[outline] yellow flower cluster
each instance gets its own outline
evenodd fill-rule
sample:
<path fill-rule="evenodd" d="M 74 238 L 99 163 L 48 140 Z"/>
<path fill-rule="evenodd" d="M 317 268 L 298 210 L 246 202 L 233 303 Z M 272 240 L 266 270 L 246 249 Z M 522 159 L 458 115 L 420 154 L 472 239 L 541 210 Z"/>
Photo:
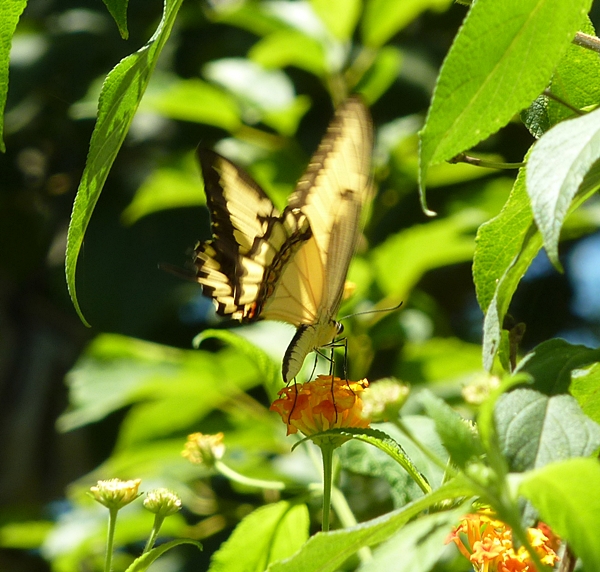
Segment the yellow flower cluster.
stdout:
<path fill-rule="evenodd" d="M 447 542 L 453 541 L 457 546 L 459 550 L 473 565 L 477 572 L 536 572 L 536 568 L 531 561 L 529 554 L 523 545 L 515 550 L 512 539 L 512 530 L 504 523 L 495 519 L 493 513 L 489 510 L 483 510 L 477 513 L 467 515 L 448 537 Z M 546 524 L 541 523 L 535 528 L 527 528 L 528 540 L 542 563 L 552 567 L 559 559 L 556 553 L 559 541 Z"/>
<path fill-rule="evenodd" d="M 334 428 L 354 427 L 365 428 L 369 426 L 369 420 L 362 417 L 363 402 L 361 395 L 368 386 L 367 379 L 356 382 L 343 380 L 339 378 L 326 375 L 319 375 L 314 381 L 302 384 L 294 384 L 279 390 L 279 398 L 272 403 L 270 410 L 278 412 L 286 426 L 288 435 L 301 431 L 305 436 L 311 436 L 317 433 Z"/>
<path fill-rule="evenodd" d="M 186 458 L 192 463 L 205 465 L 208 469 L 214 467 L 215 463 L 222 458 L 225 452 L 225 446 L 223 442 L 224 435 L 222 432 L 211 435 L 198 432 L 188 435 L 182 456 Z"/>

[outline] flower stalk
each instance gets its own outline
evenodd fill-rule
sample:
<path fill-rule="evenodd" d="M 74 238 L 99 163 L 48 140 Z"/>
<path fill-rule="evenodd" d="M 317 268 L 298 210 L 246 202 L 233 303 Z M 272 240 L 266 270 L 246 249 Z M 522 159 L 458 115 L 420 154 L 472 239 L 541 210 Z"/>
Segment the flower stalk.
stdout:
<path fill-rule="evenodd" d="M 323 532 L 329 531 L 330 525 L 331 499 L 333 468 L 333 454 L 335 447 L 330 443 L 320 445 L 323 461 L 323 493 L 322 516 L 322 528 Z"/>
<path fill-rule="evenodd" d="M 109 523 L 107 537 L 107 542 L 105 560 L 104 572 L 111 572 L 114 540 L 114 536 L 115 532 L 117 516 L 119 508 L 114 507 L 109 507 Z"/>

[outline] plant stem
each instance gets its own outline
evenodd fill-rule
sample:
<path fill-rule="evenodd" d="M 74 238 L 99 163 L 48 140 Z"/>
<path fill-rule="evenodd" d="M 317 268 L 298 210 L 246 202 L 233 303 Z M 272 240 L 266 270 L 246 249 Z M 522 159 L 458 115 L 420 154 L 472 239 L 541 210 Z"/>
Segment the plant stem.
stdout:
<path fill-rule="evenodd" d="M 155 543 L 160 529 L 164 520 L 164 517 L 156 514 L 152 530 L 142 554 L 149 552 L 153 547 Z"/>
<path fill-rule="evenodd" d="M 116 525 L 116 520 L 118 512 L 118 508 L 109 508 L 109 523 L 107 537 L 107 541 L 105 563 L 104 572 L 111 572 L 114 538 L 115 529 Z"/>
<path fill-rule="evenodd" d="M 331 498 L 332 478 L 333 453 L 334 447 L 329 444 L 320 444 L 323 460 L 323 489 L 322 530 L 325 532 L 329 531 L 330 521 Z"/>
<path fill-rule="evenodd" d="M 581 32 L 577 32 L 572 42 L 577 45 L 588 49 L 600 53 L 600 38 Z"/>
<path fill-rule="evenodd" d="M 357 523 L 356 519 L 350 508 L 344 495 L 337 487 L 332 487 L 332 505 L 339 520 L 344 529 L 356 525 Z M 372 559 L 372 552 L 368 546 L 364 546 L 356 553 L 361 561 L 362 562 L 366 562 Z"/>
<path fill-rule="evenodd" d="M 224 476 L 234 481 L 245 485 L 263 489 L 284 490 L 286 487 L 285 483 L 280 481 L 269 481 L 247 477 L 238 473 L 226 465 L 221 461 L 217 460 L 215 463 L 215 468 Z"/>

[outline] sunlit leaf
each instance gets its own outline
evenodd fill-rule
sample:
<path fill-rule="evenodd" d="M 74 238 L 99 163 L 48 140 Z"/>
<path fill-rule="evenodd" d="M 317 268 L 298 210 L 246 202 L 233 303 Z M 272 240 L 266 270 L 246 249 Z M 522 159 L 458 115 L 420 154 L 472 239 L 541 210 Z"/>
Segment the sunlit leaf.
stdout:
<path fill-rule="evenodd" d="M 228 540 L 224 542 L 216 553 L 212 556 L 209 572 L 262 572 L 267 569 L 270 563 L 289 557 L 297 551 L 308 538 L 309 517 L 306 506 L 300 504 L 294 505 L 286 501 L 261 507 L 252 512 L 240 522 Z"/>
<path fill-rule="evenodd" d="M 359 18 L 362 6 L 362 0 L 310 0 L 312 6 L 314 10 L 334 36 L 343 41 L 348 40 L 352 34 Z"/>
<path fill-rule="evenodd" d="M 422 343 L 410 342 L 404 347 L 403 358 L 399 366 L 398 372 L 401 379 L 406 379 L 412 382 L 439 382 L 460 381 L 462 385 L 481 371 L 481 349 L 480 345 L 465 342 L 456 338 L 440 338 L 430 339 Z"/>
<path fill-rule="evenodd" d="M 538 345 L 523 358 L 515 371 L 528 374 L 533 380 L 531 388 L 550 396 L 567 393 L 569 390 L 573 374 L 575 369 L 600 361 L 600 350 L 592 349 L 582 345 L 571 344 L 561 338 L 547 340 Z"/>
<path fill-rule="evenodd" d="M 596 459 L 572 459 L 566 461 L 549 465 L 535 471 L 525 473 L 519 487 L 519 492 L 532 502 L 540 514 L 542 520 L 546 523 L 564 540 L 568 541 L 573 551 L 582 561 L 585 570 L 600 570 L 600 545 L 597 541 L 597 532 L 600 528 L 600 472 L 600 465 Z"/>
<path fill-rule="evenodd" d="M 400 50 L 393 46 L 388 46 L 379 50 L 371 67 L 361 80 L 357 87 L 357 91 L 362 94 L 366 101 L 371 104 L 377 101 L 389 88 L 397 78 L 401 68 L 402 58 Z"/>
<path fill-rule="evenodd" d="M 564 122 L 552 128 L 534 146 L 526 168 L 527 191 L 531 200 L 534 218 L 543 238 L 545 248 L 551 261 L 558 268 L 562 268 L 558 259 L 558 244 L 561 228 L 573 200 L 586 174 L 600 156 L 600 109 L 581 117 Z"/>
<path fill-rule="evenodd" d="M 155 33 L 146 45 L 137 52 L 122 60 L 107 76 L 98 104 L 98 117 L 91 140 L 86 165 L 75 200 L 68 231 L 65 267 L 68 289 L 75 308 L 82 321 L 87 325 L 78 301 L 76 291 L 76 270 L 77 260 L 88 224 L 111 167 L 124 140 L 163 47 L 169 36 L 182 0 L 166 0 L 163 16 Z"/>
<path fill-rule="evenodd" d="M 274 362 L 257 344 L 253 343 L 244 337 L 234 332 L 225 330 L 207 329 L 194 338 L 194 346 L 198 348 L 204 340 L 214 338 L 222 341 L 234 348 L 237 354 L 246 356 L 253 362 L 260 372 L 261 381 L 269 393 L 272 400 L 276 398 L 277 392 L 281 387 L 281 379 L 279 367 Z"/>
<path fill-rule="evenodd" d="M 545 95 L 540 95 L 531 107 L 522 113 L 524 123 L 532 133 L 538 138 L 551 127 L 564 120 L 575 116 L 573 109 L 583 109 L 589 106 L 596 105 L 600 98 L 600 84 L 597 80 L 600 75 L 600 60 L 595 52 L 571 43 L 553 75 L 551 83 L 548 90 L 558 101 Z M 588 19 L 582 23 L 580 31 L 591 35 L 595 34 L 594 27 Z M 571 108 L 563 103 L 567 103 Z"/>
<path fill-rule="evenodd" d="M 169 434 L 176 428 L 187 428 L 193 421 L 197 420 L 233 395 L 262 381 L 243 356 L 234 356 L 229 350 L 222 354 L 178 349 L 122 336 L 106 334 L 96 339 L 66 378 L 70 388 L 71 408 L 58 420 L 58 428 L 65 431 L 99 420 L 115 410 L 141 401 L 137 409 L 131 413 L 121 438 L 124 442 L 148 439 L 153 436 Z"/>
<path fill-rule="evenodd" d="M 574 396 L 584 412 L 587 415 L 596 422 L 600 424 L 600 363 L 596 362 L 586 367 L 578 368 L 572 371 L 572 379 L 569 391 Z"/>
<path fill-rule="evenodd" d="M 403 470 L 393 458 L 379 449 L 367 443 L 356 440 L 351 440 L 338 450 L 340 461 L 345 469 L 357 474 L 361 474 L 384 479 L 389 483 L 391 490 L 391 495 L 395 507 L 400 507 L 417 498 L 421 497 L 423 493 L 407 472 Z M 383 423 L 375 426 L 399 443 L 409 457 L 431 484 L 434 489 L 442 483 L 443 471 L 434 463 L 403 433 L 392 423 Z M 407 416 L 402 418 L 403 423 L 410 429 L 412 435 L 436 454 L 445 462 L 446 454 L 437 434 L 432 420 L 424 416 Z"/>
<path fill-rule="evenodd" d="M 316 434 L 310 438 L 332 435 L 350 435 L 355 439 L 362 441 L 376 447 L 388 455 L 406 471 L 425 493 L 431 492 L 431 487 L 426 479 L 408 456 L 400 444 L 384 432 L 376 429 L 366 428 L 358 428 L 346 427 L 338 429 L 332 429 Z"/>
<path fill-rule="evenodd" d="M 498 398 L 494 414 L 498 437 L 503 455 L 507 459 L 511 472 L 522 472 L 572 457 L 591 455 L 600 445 L 600 426 L 585 416 L 575 399 L 568 395 L 558 395 L 550 397 L 530 389 L 516 389 Z"/>
<path fill-rule="evenodd" d="M 424 186 L 429 165 L 449 159 L 480 142 L 506 124 L 517 113 L 529 105 L 546 86 L 555 68 L 589 9 L 591 0 L 509 0 L 499 3 L 494 0 L 480 0 L 471 6 L 467 17 L 443 65 L 422 135 L 420 179 Z"/>
<path fill-rule="evenodd" d="M 221 89 L 195 78 L 183 80 L 172 81 L 161 89 L 154 88 L 145 95 L 141 105 L 141 109 L 150 109 L 168 118 L 205 124 L 220 127 L 233 133 L 241 126 L 241 120 L 239 107 L 233 98 Z"/>
<path fill-rule="evenodd" d="M 438 12 L 446 9 L 453 3 L 448 0 L 404 0 L 400 2 L 396 0 L 367 0 L 365 4 L 365 9 L 361 24 L 362 35 L 364 44 L 374 48 L 381 46 L 423 12 L 430 9 Z"/>
<path fill-rule="evenodd" d="M 3 138 L 4 124 L 4 113 L 8 88 L 8 82 L 9 58 L 13 35 L 20 17 L 24 9 L 27 4 L 27 0 L 14 0 L 7 2 L 0 2 L 0 151 L 4 153 L 6 149 Z"/>
<path fill-rule="evenodd" d="M 392 570 L 396 572 L 430 572 L 446 547 L 445 541 L 452 529 L 468 509 L 468 503 L 463 503 L 460 507 L 449 511 L 440 512 L 423 517 L 410 523 L 396 534 L 376 549 L 372 559 L 363 563 L 358 569 L 359 572 L 388 572 Z"/>
<path fill-rule="evenodd" d="M 250 59 L 267 68 L 283 68 L 287 66 L 294 66 L 312 73 L 318 77 L 324 76 L 327 70 L 327 65 L 325 59 L 325 54 L 322 44 L 315 39 L 296 30 L 282 30 L 267 36 L 255 44 L 248 53 Z"/>
<path fill-rule="evenodd" d="M 524 241 L 532 223 L 532 215 L 529 201 L 524 184 L 525 172 L 521 170 L 508 199 L 501 212 L 494 218 L 480 226 L 477 233 L 473 267 L 473 274 L 478 302 L 483 312 L 487 311 L 497 289 L 499 281 L 511 263 L 522 251 Z"/>
<path fill-rule="evenodd" d="M 427 270 L 468 260 L 473 256 L 473 240 L 468 235 L 469 231 L 473 232 L 481 221 L 482 212 L 471 211 L 458 214 L 446 219 L 415 226 L 391 237 L 371 251 L 376 270 L 376 278 L 379 286 L 384 293 L 405 296 Z M 435 244 L 437 248 L 430 248 L 430 244 Z"/>
<path fill-rule="evenodd" d="M 512 298 L 521 279 L 542 246 L 542 238 L 534 223 L 524 188 L 525 182 L 524 170 L 521 170 L 506 207 L 496 218 L 481 227 L 477 239 L 477 246 L 474 264 L 474 275 L 478 300 L 485 313 L 483 348 L 483 363 L 485 368 L 490 370 L 500 345 L 503 322 Z M 600 163 L 597 163 L 586 175 L 576 195 L 569 208 L 569 213 L 573 212 L 600 187 Z M 488 295 L 493 292 L 491 300 Z"/>
<path fill-rule="evenodd" d="M 103 0 L 110 13 L 114 19 L 117 25 L 122 38 L 127 40 L 129 35 L 127 27 L 127 14 L 128 0 Z"/>
<path fill-rule="evenodd" d="M 122 218 L 125 224 L 133 224 L 143 217 L 156 212 L 167 209 L 202 205 L 207 204 L 203 190 L 203 182 L 195 157 L 195 153 L 191 153 L 182 161 L 180 166 L 162 167 L 153 171 L 138 189 L 132 201 L 122 213 Z"/>
<path fill-rule="evenodd" d="M 472 495 L 473 491 L 468 485 L 459 479 L 455 479 L 429 494 L 399 509 L 367 522 L 361 523 L 355 526 L 327 533 L 318 533 L 309 539 L 302 550 L 285 562 L 276 563 L 269 568 L 269 572 L 304 572 L 308 570 L 318 570 L 322 572 L 333 572 L 339 569 L 342 564 L 362 547 L 381 543 L 399 531 L 408 521 L 433 505 L 443 501 Z"/>
<path fill-rule="evenodd" d="M 13 549 L 34 550 L 40 547 L 44 540 L 53 529 L 54 523 L 50 521 L 20 521 L 12 520 L 0 526 L 0 546 L 5 549 Z"/>
<path fill-rule="evenodd" d="M 189 539 L 182 538 L 170 541 L 152 549 L 148 553 L 144 554 L 138 558 L 128 567 L 126 572 L 143 572 L 147 570 L 153 562 L 168 551 L 182 544 L 191 544 L 202 550 L 202 546 L 199 542 Z"/>

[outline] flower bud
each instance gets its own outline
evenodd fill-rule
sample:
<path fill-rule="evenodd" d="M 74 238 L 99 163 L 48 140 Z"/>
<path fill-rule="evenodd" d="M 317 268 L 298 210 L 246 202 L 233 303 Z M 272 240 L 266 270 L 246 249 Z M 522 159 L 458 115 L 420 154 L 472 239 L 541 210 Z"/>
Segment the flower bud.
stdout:
<path fill-rule="evenodd" d="M 381 422 L 397 418 L 400 410 L 406 401 L 410 392 L 410 387 L 406 384 L 400 382 L 392 378 L 384 378 L 370 385 L 369 392 L 366 392 L 364 397 L 363 416 L 373 422 Z"/>
<path fill-rule="evenodd" d="M 148 492 L 143 504 L 144 507 L 151 512 L 163 518 L 174 514 L 180 510 L 182 506 L 181 498 L 174 492 L 164 488 L 160 488 Z"/>

